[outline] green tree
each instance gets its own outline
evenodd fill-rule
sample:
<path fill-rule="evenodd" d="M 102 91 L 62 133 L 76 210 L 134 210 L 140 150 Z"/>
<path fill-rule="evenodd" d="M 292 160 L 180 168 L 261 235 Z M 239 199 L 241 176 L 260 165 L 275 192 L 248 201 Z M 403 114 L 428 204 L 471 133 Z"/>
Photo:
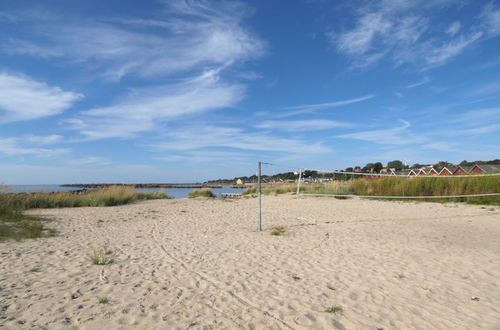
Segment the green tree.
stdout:
<path fill-rule="evenodd" d="M 388 162 L 387 167 L 390 168 L 394 168 L 396 170 L 401 170 L 405 167 L 402 161 L 398 160 L 395 160 Z"/>

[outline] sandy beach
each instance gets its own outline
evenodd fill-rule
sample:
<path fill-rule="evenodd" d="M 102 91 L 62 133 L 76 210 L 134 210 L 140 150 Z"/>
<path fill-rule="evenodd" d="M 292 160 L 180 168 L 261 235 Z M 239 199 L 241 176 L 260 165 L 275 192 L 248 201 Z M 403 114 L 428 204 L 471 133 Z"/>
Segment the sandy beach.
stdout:
<path fill-rule="evenodd" d="M 37 210 L 29 212 L 54 219 L 47 225 L 61 232 L 56 237 L 18 242 L 10 241 L 0 243 L 0 328 L 145 329 L 402 329 L 500 329 L 500 208 L 474 205 L 350 200 L 283 195 L 263 197 L 265 232 L 257 231 L 257 198 L 245 198 L 234 200 L 206 199 L 157 200 L 116 207 Z M 107 243 L 113 254 L 113 262 L 103 266 L 90 264 L 89 254 L 93 248 Z M 281 236 L 270 235 L 272 226 L 285 226 L 285 234 Z M 329 307 L 340 307 L 337 313 L 325 312 Z M 107 304 L 99 304 L 99 298 L 108 298 Z"/>

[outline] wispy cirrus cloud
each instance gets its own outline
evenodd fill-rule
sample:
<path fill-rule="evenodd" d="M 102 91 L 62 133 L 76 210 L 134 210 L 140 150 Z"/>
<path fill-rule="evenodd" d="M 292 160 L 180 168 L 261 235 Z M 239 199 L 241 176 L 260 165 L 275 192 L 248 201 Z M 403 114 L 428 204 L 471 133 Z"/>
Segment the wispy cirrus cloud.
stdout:
<path fill-rule="evenodd" d="M 51 148 L 53 149 L 27 146 L 24 144 L 22 139 L 18 138 L 0 138 L 0 153 L 7 155 L 12 155 L 16 156 L 25 155 L 31 155 L 39 157 L 51 157 L 71 152 L 71 150 L 67 148 Z"/>
<path fill-rule="evenodd" d="M 63 141 L 63 136 L 57 134 L 53 134 L 44 136 L 39 136 L 30 134 L 26 136 L 22 139 L 30 143 L 40 145 L 47 145 L 59 143 Z"/>
<path fill-rule="evenodd" d="M 348 105 L 369 100 L 376 96 L 373 94 L 369 94 L 360 97 L 338 101 L 324 103 L 290 106 L 283 109 L 288 110 L 292 110 L 281 113 L 274 116 L 276 118 L 283 118 L 302 114 L 314 112 L 327 109 L 339 107 Z"/>
<path fill-rule="evenodd" d="M 415 64 L 426 69 L 445 64 L 483 37 L 486 31 L 491 34 L 497 32 L 496 13 L 493 9 L 486 13 L 483 9 L 482 21 L 465 28 L 460 21 L 454 21 L 447 28 L 436 32 L 433 27 L 434 13 L 446 8 L 453 1 L 387 1 L 383 0 L 373 2 L 363 1 L 353 16 L 354 22 L 353 27 L 339 31 L 337 30 L 330 31 L 327 35 L 339 52 L 347 56 L 352 62 L 352 68 L 365 68 L 385 58 L 391 60 L 395 65 L 410 64 Z"/>
<path fill-rule="evenodd" d="M 500 34 L 500 6 L 495 6 L 493 2 L 489 2 L 483 9 L 481 16 L 482 20 L 482 24 L 488 35 L 493 36 Z"/>
<path fill-rule="evenodd" d="M 77 19 L 69 20 L 61 17 L 47 16 L 42 19 L 38 16 L 31 18 L 34 33 L 39 38 L 33 39 L 9 38 L 2 48 L 4 52 L 48 58 L 56 57 L 82 64 L 87 64 L 89 68 L 96 68 L 110 79 L 119 79 L 126 75 L 132 75 L 147 77 L 172 74 L 207 66 L 218 66 L 241 62 L 262 54 L 265 48 L 263 42 L 242 26 L 242 21 L 249 10 L 241 3 L 222 2 L 215 4 L 204 1 L 180 1 L 164 2 L 164 14 L 162 19 L 130 18 Z M 39 41 L 42 37 L 46 42 Z"/>
<path fill-rule="evenodd" d="M 84 96 L 77 93 L 65 91 L 58 87 L 53 87 L 41 82 L 36 81 L 26 76 L 16 74 L 0 73 L 0 123 L 29 120 L 55 115 L 59 114 L 68 109 L 77 101 Z"/>
<path fill-rule="evenodd" d="M 235 84 L 228 84 L 220 81 L 217 71 L 209 71 L 197 77 L 178 83 L 134 90 L 111 106 L 89 109 L 82 112 L 77 116 L 64 121 L 70 129 L 76 130 L 88 140 L 93 140 L 107 138 L 128 138 L 133 137 L 140 133 L 159 130 L 166 123 L 218 109 L 232 107 L 244 96 L 244 86 Z"/>
<path fill-rule="evenodd" d="M 370 130 L 340 135 L 336 136 L 339 138 L 356 139 L 379 144 L 394 145 L 407 144 L 419 142 L 423 142 L 423 138 L 415 136 L 408 131 L 408 129 L 411 125 L 409 121 L 403 120 L 399 121 L 403 124 L 401 126 L 393 128 L 376 130 Z"/>
<path fill-rule="evenodd" d="M 430 82 L 430 78 L 428 77 L 424 77 L 419 81 L 414 83 L 407 86 L 405 87 L 409 89 L 410 89 L 421 86 Z"/>
<path fill-rule="evenodd" d="M 313 119 L 309 120 L 273 120 L 265 121 L 255 126 L 261 129 L 275 130 L 292 131 L 290 132 L 299 131 L 310 131 L 323 130 L 335 128 L 348 128 L 354 126 L 352 123 L 331 120 L 319 119 Z"/>
<path fill-rule="evenodd" d="M 332 150 L 320 142 L 316 142 L 312 143 L 294 138 L 288 138 L 275 136 L 268 133 L 260 132 L 249 132 L 241 128 L 229 127 L 224 127 L 209 125 L 202 126 L 184 126 L 166 133 L 162 139 L 165 142 L 159 142 L 151 145 L 151 149 L 159 151 L 184 151 L 201 150 L 205 148 L 229 148 L 238 150 L 257 151 L 268 151 L 286 153 L 301 153 L 305 154 L 326 153 Z"/>

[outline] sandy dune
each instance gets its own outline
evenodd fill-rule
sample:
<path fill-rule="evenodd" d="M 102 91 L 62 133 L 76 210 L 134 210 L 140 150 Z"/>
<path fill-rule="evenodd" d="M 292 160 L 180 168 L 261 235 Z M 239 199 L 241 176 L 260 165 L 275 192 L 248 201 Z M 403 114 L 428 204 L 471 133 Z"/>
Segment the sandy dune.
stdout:
<path fill-rule="evenodd" d="M 387 202 L 287 196 L 267 196 L 263 199 L 265 228 L 280 225 L 286 226 L 285 236 L 272 236 L 269 231 L 257 232 L 257 198 L 230 201 L 199 199 L 161 200 L 117 207 L 40 210 L 33 212 L 55 219 L 50 225 L 60 230 L 60 236 L 52 238 L 0 243 L 0 327 L 10 328 L 147 329 L 232 329 L 236 328 L 263 329 L 500 329 L 500 208 L 450 204 Z M 115 254 L 114 262 L 105 266 L 91 265 L 88 254 L 92 248 L 107 241 Z M 325 312 L 326 308 L 339 305 L 344 312 L 335 314 Z M 107 297 L 110 303 L 98 304 L 100 297 Z M 39 268 L 39 272 L 28 272 L 33 267 Z"/>

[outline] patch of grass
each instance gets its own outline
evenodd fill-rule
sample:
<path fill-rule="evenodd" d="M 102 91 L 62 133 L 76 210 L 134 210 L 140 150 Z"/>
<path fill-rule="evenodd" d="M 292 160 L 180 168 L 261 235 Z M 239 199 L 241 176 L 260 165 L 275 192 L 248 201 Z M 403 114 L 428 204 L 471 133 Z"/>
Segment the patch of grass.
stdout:
<path fill-rule="evenodd" d="M 270 234 L 274 236 L 281 236 L 285 234 L 286 230 L 287 229 L 283 226 L 278 226 L 271 228 Z"/>
<path fill-rule="evenodd" d="M 109 247 L 107 244 L 103 244 L 103 245 L 93 248 L 89 254 L 89 257 L 92 265 L 105 265 L 111 263 L 113 260 L 113 252 Z"/>
<path fill-rule="evenodd" d="M 196 189 L 189 193 L 188 196 L 190 198 L 205 197 L 212 198 L 216 197 L 215 195 L 210 188 L 204 188 L 200 189 Z"/>
<path fill-rule="evenodd" d="M 108 304 L 109 302 L 109 298 L 107 297 L 101 297 L 98 299 L 98 303 L 101 304 Z"/>
<path fill-rule="evenodd" d="M 47 230 L 47 236 L 49 237 L 53 237 L 57 236 L 58 232 L 59 233 L 57 229 L 50 228 L 48 229 Z"/>
<path fill-rule="evenodd" d="M 35 273 L 40 271 L 40 268 L 36 267 L 34 267 L 30 269 L 29 272 Z"/>
<path fill-rule="evenodd" d="M 343 308 L 339 306 L 330 306 L 332 307 L 328 307 L 325 311 L 325 312 L 335 314 L 342 314 L 343 312 Z"/>
<path fill-rule="evenodd" d="M 335 291 L 336 290 L 331 284 L 327 284 L 326 287 L 331 290 Z"/>
<path fill-rule="evenodd" d="M 106 222 L 102 219 L 98 219 L 97 222 L 97 223 L 101 223 Z"/>
<path fill-rule="evenodd" d="M 292 278 L 297 281 L 301 279 L 302 278 L 297 275 L 293 275 Z"/>

